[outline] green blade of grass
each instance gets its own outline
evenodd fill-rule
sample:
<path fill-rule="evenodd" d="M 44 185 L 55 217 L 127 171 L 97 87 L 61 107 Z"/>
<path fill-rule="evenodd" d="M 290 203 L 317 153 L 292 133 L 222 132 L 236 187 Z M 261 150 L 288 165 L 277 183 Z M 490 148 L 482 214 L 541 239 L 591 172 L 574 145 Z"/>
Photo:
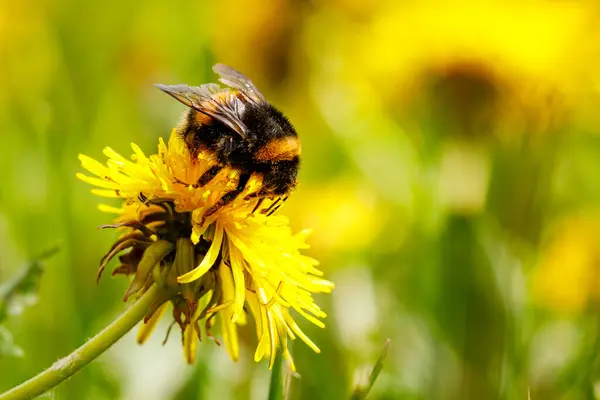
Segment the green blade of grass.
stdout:
<path fill-rule="evenodd" d="M 351 396 L 351 400 L 364 400 L 372 388 L 380 373 L 383 367 L 383 363 L 388 353 L 391 341 L 388 337 L 385 342 L 382 350 L 377 361 L 374 366 L 369 376 L 369 378 L 366 384 L 358 384 Z"/>

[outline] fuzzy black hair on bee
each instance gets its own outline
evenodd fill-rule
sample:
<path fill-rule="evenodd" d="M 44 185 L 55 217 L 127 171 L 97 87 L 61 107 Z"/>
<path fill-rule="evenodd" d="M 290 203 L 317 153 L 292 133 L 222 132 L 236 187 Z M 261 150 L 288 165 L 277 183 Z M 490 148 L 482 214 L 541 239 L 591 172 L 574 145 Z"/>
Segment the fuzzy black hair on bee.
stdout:
<path fill-rule="evenodd" d="M 224 167 L 239 172 L 239 180 L 237 188 L 225 194 L 211 209 L 206 212 L 205 217 L 212 214 L 242 193 L 252 174 L 257 173 L 263 176 L 263 184 L 259 192 L 252 195 L 260 198 L 257 208 L 264 198 L 277 199 L 278 203 L 282 202 L 295 187 L 300 163 L 301 146 L 297 133 L 289 120 L 276 108 L 272 105 L 246 76 L 231 67 L 217 63 L 212 70 L 220 76 L 220 81 L 229 87 L 222 87 L 214 82 L 199 86 L 177 85 L 155 85 L 160 89 L 179 101 L 189 107 L 177 131 L 185 141 L 193 156 L 201 152 L 208 152 L 214 155 L 218 163 L 202 175 L 197 182 L 198 186 L 207 185 Z M 268 213 L 275 210 L 271 209 L 262 211 Z"/>

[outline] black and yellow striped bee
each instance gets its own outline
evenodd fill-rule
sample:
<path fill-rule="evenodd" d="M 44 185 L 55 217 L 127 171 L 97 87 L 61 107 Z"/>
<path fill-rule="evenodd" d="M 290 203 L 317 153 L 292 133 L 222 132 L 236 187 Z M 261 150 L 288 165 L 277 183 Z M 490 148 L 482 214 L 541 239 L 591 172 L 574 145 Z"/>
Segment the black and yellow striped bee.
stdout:
<path fill-rule="evenodd" d="M 239 172 L 239 182 L 237 188 L 225 194 L 204 216 L 209 216 L 234 199 L 243 191 L 252 173 L 262 174 L 263 180 L 262 189 L 253 195 L 259 198 L 256 209 L 265 197 L 276 200 L 263 212 L 272 213 L 296 186 L 300 161 L 301 145 L 297 134 L 291 123 L 280 111 L 267 101 L 263 95 L 247 77 L 231 67 L 217 63 L 213 68 L 227 88 L 211 83 L 193 87 L 184 84 L 178 85 L 156 85 L 157 87 L 189 107 L 177 131 L 184 139 L 193 156 L 203 152 L 213 153 L 218 163 L 204 173 L 197 182 L 198 186 L 205 185 L 218 174 L 221 169 L 228 168 Z"/>

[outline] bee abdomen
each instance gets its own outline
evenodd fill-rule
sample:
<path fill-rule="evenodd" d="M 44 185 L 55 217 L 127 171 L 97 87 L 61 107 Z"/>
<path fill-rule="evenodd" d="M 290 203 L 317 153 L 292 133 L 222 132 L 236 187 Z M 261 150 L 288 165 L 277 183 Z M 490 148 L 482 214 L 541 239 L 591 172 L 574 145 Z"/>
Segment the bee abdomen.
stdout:
<path fill-rule="evenodd" d="M 299 157 L 301 152 L 301 147 L 300 142 L 297 136 L 287 136 L 285 137 L 271 140 L 257 151 L 254 158 L 259 162 L 264 162 L 268 161 L 273 162 L 291 160 Z"/>

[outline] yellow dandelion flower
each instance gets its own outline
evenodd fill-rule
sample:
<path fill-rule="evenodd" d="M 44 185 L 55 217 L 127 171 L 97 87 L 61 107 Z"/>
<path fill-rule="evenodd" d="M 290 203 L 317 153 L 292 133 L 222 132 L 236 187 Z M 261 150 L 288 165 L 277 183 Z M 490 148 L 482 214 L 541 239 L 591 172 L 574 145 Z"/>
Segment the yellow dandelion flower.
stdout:
<path fill-rule="evenodd" d="M 308 247 L 306 241 L 309 231 L 293 234 L 285 216 L 271 214 L 282 201 L 277 198 L 260 199 L 253 195 L 260 190 L 262 183 L 260 175 L 253 175 L 242 193 L 229 203 L 212 213 L 207 213 L 224 194 L 237 187 L 239 176 L 235 171 L 224 168 L 209 182 L 201 186 L 197 184 L 199 177 L 217 163 L 211 156 L 203 153 L 193 156 L 182 139 L 173 130 L 168 145 L 160 138 L 157 154 L 148 156 L 133 143 L 131 161 L 108 147 L 103 151 L 109 160 L 103 164 L 84 155 L 79 157 L 83 167 L 94 176 L 78 174 L 78 178 L 96 187 L 91 191 L 100 196 L 124 199 L 121 209 L 101 204 L 100 210 L 117 214 L 116 223 L 105 227 L 118 228 L 124 232 L 102 260 L 98 274 L 99 278 L 107 263 L 118 254 L 128 249 L 119 259 L 121 263 L 112 273 L 134 276 L 123 300 L 142 293 L 155 282 L 164 288 L 164 294 L 148 313 L 138 336 L 139 343 L 146 339 L 170 303 L 173 307 L 173 318 L 181 329 L 186 361 L 193 362 L 197 340 L 202 337 L 201 321 L 207 337 L 214 339 L 210 332 L 217 316 L 220 320 L 221 334 L 230 357 L 235 361 L 239 355 L 237 326 L 246 323 L 247 313 L 254 319 L 258 338 L 254 360 L 269 359 L 271 368 L 278 350 L 294 366 L 287 346 L 288 340 L 298 337 L 315 351 L 320 350 L 304 333 L 292 316 L 295 312 L 321 328 L 325 314 L 314 301 L 312 293 L 330 293 L 334 284 L 322 278 L 317 261 L 299 252 Z"/>
<path fill-rule="evenodd" d="M 347 97 L 359 103 L 363 98 L 368 104 L 353 105 L 351 109 L 363 111 L 377 106 L 372 99 L 379 99 L 385 111 L 392 106 L 394 117 L 412 122 L 420 102 L 425 101 L 430 114 L 432 105 L 440 107 L 433 110 L 449 119 L 442 125 L 456 124 L 463 134 L 494 132 L 511 138 L 526 126 L 529 133 L 551 132 L 566 121 L 572 113 L 582 113 L 581 106 L 589 107 L 591 98 L 597 97 L 598 77 L 598 56 L 585 38 L 597 37 L 595 18 L 597 5 L 593 2 L 554 2 L 535 0 L 529 2 L 485 1 L 464 0 L 457 2 L 420 1 L 416 2 L 380 2 L 375 6 L 363 8 L 363 17 L 370 22 L 359 29 L 342 17 L 337 21 L 339 28 L 325 38 L 313 32 L 307 36 L 327 41 L 313 47 L 327 52 L 327 57 L 314 57 L 325 60 L 336 59 L 335 68 L 328 64 L 322 67 L 323 73 L 316 84 L 329 100 L 338 85 Z M 350 12 L 344 2 L 336 2 L 334 14 L 329 9 L 315 14 L 315 27 L 320 27 L 339 15 Z M 365 120 L 361 113 L 357 120 Z M 598 120 L 590 115 L 590 122 Z M 359 123 L 349 119 L 350 125 Z"/>
<path fill-rule="evenodd" d="M 571 216 L 557 223 L 552 239 L 548 244 L 538 266 L 533 270 L 530 281 L 532 297 L 535 303 L 542 307 L 566 314 L 576 314 L 582 312 L 587 307 L 600 299 L 600 281 L 598 277 L 598 261 L 600 257 L 598 246 L 600 239 L 600 219 L 595 215 L 588 213 Z"/>

